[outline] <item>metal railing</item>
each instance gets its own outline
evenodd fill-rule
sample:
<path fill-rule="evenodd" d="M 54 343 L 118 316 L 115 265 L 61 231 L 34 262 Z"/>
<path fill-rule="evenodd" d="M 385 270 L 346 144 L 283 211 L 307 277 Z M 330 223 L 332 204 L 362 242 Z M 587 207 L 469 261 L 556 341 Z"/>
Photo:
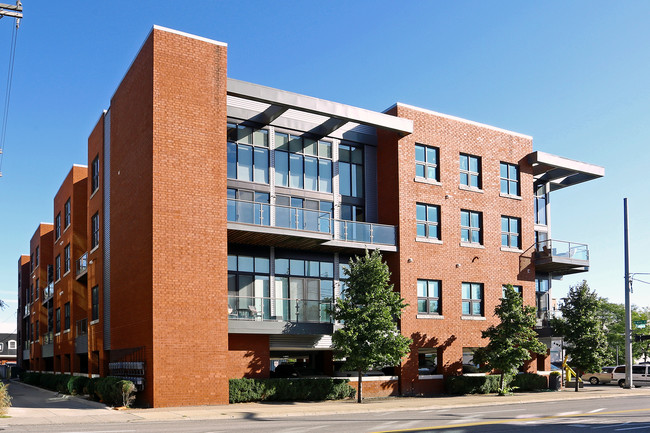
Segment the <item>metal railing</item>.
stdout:
<path fill-rule="evenodd" d="M 557 240 L 547 240 L 538 242 L 534 245 L 536 252 L 536 258 L 551 257 L 558 257 L 578 260 L 589 261 L 589 254 L 588 245 L 579 243 Z"/>
<path fill-rule="evenodd" d="M 254 297 L 236 296 L 228 296 L 228 319 L 235 319 L 244 320 L 277 321 L 308 323 L 332 323 L 330 312 L 333 303 L 329 300 L 313 300 L 289 298 Z"/>
<path fill-rule="evenodd" d="M 44 303 L 50 299 L 53 295 L 54 291 L 54 284 L 55 283 L 51 282 L 43 289 L 43 298 L 42 302 Z"/>
<path fill-rule="evenodd" d="M 43 335 L 43 344 L 52 344 L 54 340 L 53 339 L 53 334 L 52 332 L 48 332 L 44 334 Z"/>
<path fill-rule="evenodd" d="M 85 317 L 84 319 L 78 320 L 76 323 L 76 335 L 77 337 L 87 335 L 88 326 L 87 325 L 87 320 Z"/>
<path fill-rule="evenodd" d="M 76 262 L 76 275 L 78 276 L 87 271 L 87 260 L 88 254 L 86 251 Z"/>
<path fill-rule="evenodd" d="M 232 199 L 228 199 L 228 207 L 227 211 L 228 221 L 240 223 L 322 233 L 330 234 L 333 240 L 374 244 L 396 245 L 396 227 L 389 225 L 333 219 L 329 212 L 288 206 L 275 205 Z M 270 216 L 274 216 L 274 222 L 272 225 Z"/>

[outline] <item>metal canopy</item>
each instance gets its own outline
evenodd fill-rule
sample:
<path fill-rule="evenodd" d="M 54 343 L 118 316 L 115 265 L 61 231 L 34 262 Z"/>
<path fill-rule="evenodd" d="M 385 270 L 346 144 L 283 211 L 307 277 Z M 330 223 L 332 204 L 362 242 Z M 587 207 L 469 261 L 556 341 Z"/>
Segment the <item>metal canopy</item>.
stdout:
<path fill-rule="evenodd" d="M 532 165 L 536 185 L 549 183 L 551 192 L 557 190 L 584 182 L 603 177 L 605 172 L 604 168 L 599 166 L 569 159 L 539 151 L 527 155 L 527 162 Z"/>
<path fill-rule="evenodd" d="M 271 105 L 267 109 L 257 115 L 251 116 L 248 120 L 263 124 L 268 124 L 280 117 L 288 110 L 294 110 L 328 118 L 310 132 L 323 136 L 329 135 L 346 124 L 353 123 L 393 131 L 405 136 L 413 132 L 413 124 L 411 120 L 321 99 L 233 79 L 228 77 L 227 86 L 227 95 Z"/>

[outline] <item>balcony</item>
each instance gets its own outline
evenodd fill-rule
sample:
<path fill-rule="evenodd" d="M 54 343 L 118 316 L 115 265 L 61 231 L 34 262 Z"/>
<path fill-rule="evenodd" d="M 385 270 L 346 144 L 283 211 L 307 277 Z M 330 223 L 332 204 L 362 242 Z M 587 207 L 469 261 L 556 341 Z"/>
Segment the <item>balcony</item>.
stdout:
<path fill-rule="evenodd" d="M 315 300 L 288 298 L 228 296 L 228 307 L 229 332 L 238 333 L 257 333 L 255 332 L 278 334 L 326 334 L 332 332 L 332 319 L 329 311 L 332 306 L 332 302 L 328 300 Z"/>
<path fill-rule="evenodd" d="M 275 246 L 289 248 L 311 249 L 317 247 L 322 250 L 339 251 L 349 249 L 379 249 L 383 251 L 396 251 L 396 226 L 333 219 L 329 212 L 316 210 L 245 201 L 228 198 L 228 238 L 230 242 Z"/>
<path fill-rule="evenodd" d="M 532 250 L 532 257 L 535 267 L 536 272 L 541 273 L 557 275 L 565 275 L 589 271 L 589 253 L 588 246 L 585 244 L 556 240 L 546 240 L 536 243 L 521 255 L 528 255 Z"/>
<path fill-rule="evenodd" d="M 76 279 L 82 282 L 85 282 L 87 278 L 88 253 L 86 251 L 76 262 L 76 271 L 75 275 Z"/>
<path fill-rule="evenodd" d="M 43 289 L 43 296 L 42 303 L 44 304 L 51 299 L 54 293 L 54 284 L 55 283 L 51 282 Z"/>

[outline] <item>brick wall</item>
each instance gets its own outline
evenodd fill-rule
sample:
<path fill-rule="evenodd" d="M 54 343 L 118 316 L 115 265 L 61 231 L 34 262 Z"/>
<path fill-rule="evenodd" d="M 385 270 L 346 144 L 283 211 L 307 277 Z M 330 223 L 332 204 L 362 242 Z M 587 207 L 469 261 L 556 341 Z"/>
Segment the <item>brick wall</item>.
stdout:
<path fill-rule="evenodd" d="M 378 156 L 380 192 L 383 184 L 398 183 L 398 194 L 379 194 L 380 221 L 399 225 L 399 253 L 388 257 L 396 287 L 409 305 L 400 323 L 403 334 L 413 339 L 412 352 L 402 364 L 402 394 L 418 393 L 418 348 L 437 348 L 439 373 L 454 374 L 460 372 L 463 347 L 483 347 L 487 342 L 481 339 L 481 331 L 498 321 L 492 314 L 502 295 L 502 284 L 522 285 L 525 304 L 535 305 L 534 282 L 534 268 L 520 269 L 519 252 L 501 251 L 501 215 L 521 218 L 521 244 L 523 251 L 534 243 L 532 168 L 525 163 L 525 156 L 532 151 L 532 140 L 527 137 L 425 111 L 398 105 L 390 113 L 414 120 L 414 133 L 395 142 L 393 134 L 380 132 Z M 441 280 L 442 319 L 417 318 L 417 293 L 416 284 L 418 279 Z M 441 213 L 440 222 L 441 244 L 416 242 L 416 203 L 439 205 Z M 415 143 L 438 147 L 439 151 L 440 183 L 436 184 L 415 182 Z M 471 248 L 460 245 L 460 209 L 482 212 L 483 248 Z M 461 308 L 461 282 L 475 282 L 484 284 L 483 320 L 465 320 Z M 459 153 L 481 156 L 482 192 L 466 191 L 459 187 Z M 521 200 L 500 197 L 499 166 L 500 161 L 519 164 Z M 399 210 L 399 218 L 395 220 L 395 209 Z"/>
<path fill-rule="evenodd" d="M 230 334 L 228 340 L 228 353 L 227 378 L 268 378 L 270 374 L 270 365 L 269 336 L 256 334 Z"/>

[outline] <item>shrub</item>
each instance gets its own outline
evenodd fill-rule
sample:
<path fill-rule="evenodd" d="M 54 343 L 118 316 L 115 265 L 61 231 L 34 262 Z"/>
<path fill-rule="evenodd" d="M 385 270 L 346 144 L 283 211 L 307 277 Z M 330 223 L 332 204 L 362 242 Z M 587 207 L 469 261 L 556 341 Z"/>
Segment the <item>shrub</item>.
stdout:
<path fill-rule="evenodd" d="M 515 391 L 532 391 L 537 390 L 546 389 L 548 385 L 546 377 L 537 374 L 531 373 L 523 373 L 515 376 L 511 384 L 511 385 Z"/>
<path fill-rule="evenodd" d="M 135 399 L 135 394 L 136 388 L 134 384 L 130 381 L 126 380 L 122 380 L 119 384 L 121 386 L 122 396 L 122 406 L 129 408 Z"/>
<path fill-rule="evenodd" d="M 96 383 L 98 379 L 96 378 L 89 378 L 85 384 L 84 385 L 83 389 L 83 393 L 89 396 L 91 399 L 96 400 L 97 398 L 95 391 L 95 389 Z"/>
<path fill-rule="evenodd" d="M 313 401 L 330 400 L 350 398 L 355 396 L 356 390 L 350 386 L 347 379 L 229 379 L 230 403 L 257 401 Z"/>
<path fill-rule="evenodd" d="M 83 394 L 86 384 L 89 380 L 89 378 L 82 376 L 75 376 L 70 378 L 67 384 L 67 392 L 72 395 Z"/>
<path fill-rule="evenodd" d="M 485 376 L 450 376 L 445 379 L 445 390 L 447 394 L 457 395 L 474 394 L 486 394 L 498 391 L 500 378 L 498 375 L 487 375 Z"/>
<path fill-rule="evenodd" d="M 0 383 L 0 415 L 6 415 L 7 411 L 11 405 L 11 397 L 8 392 L 8 384 Z"/>
<path fill-rule="evenodd" d="M 22 372 L 20 376 L 21 381 L 22 381 L 27 384 L 39 386 L 40 382 L 41 373 L 33 372 Z"/>

